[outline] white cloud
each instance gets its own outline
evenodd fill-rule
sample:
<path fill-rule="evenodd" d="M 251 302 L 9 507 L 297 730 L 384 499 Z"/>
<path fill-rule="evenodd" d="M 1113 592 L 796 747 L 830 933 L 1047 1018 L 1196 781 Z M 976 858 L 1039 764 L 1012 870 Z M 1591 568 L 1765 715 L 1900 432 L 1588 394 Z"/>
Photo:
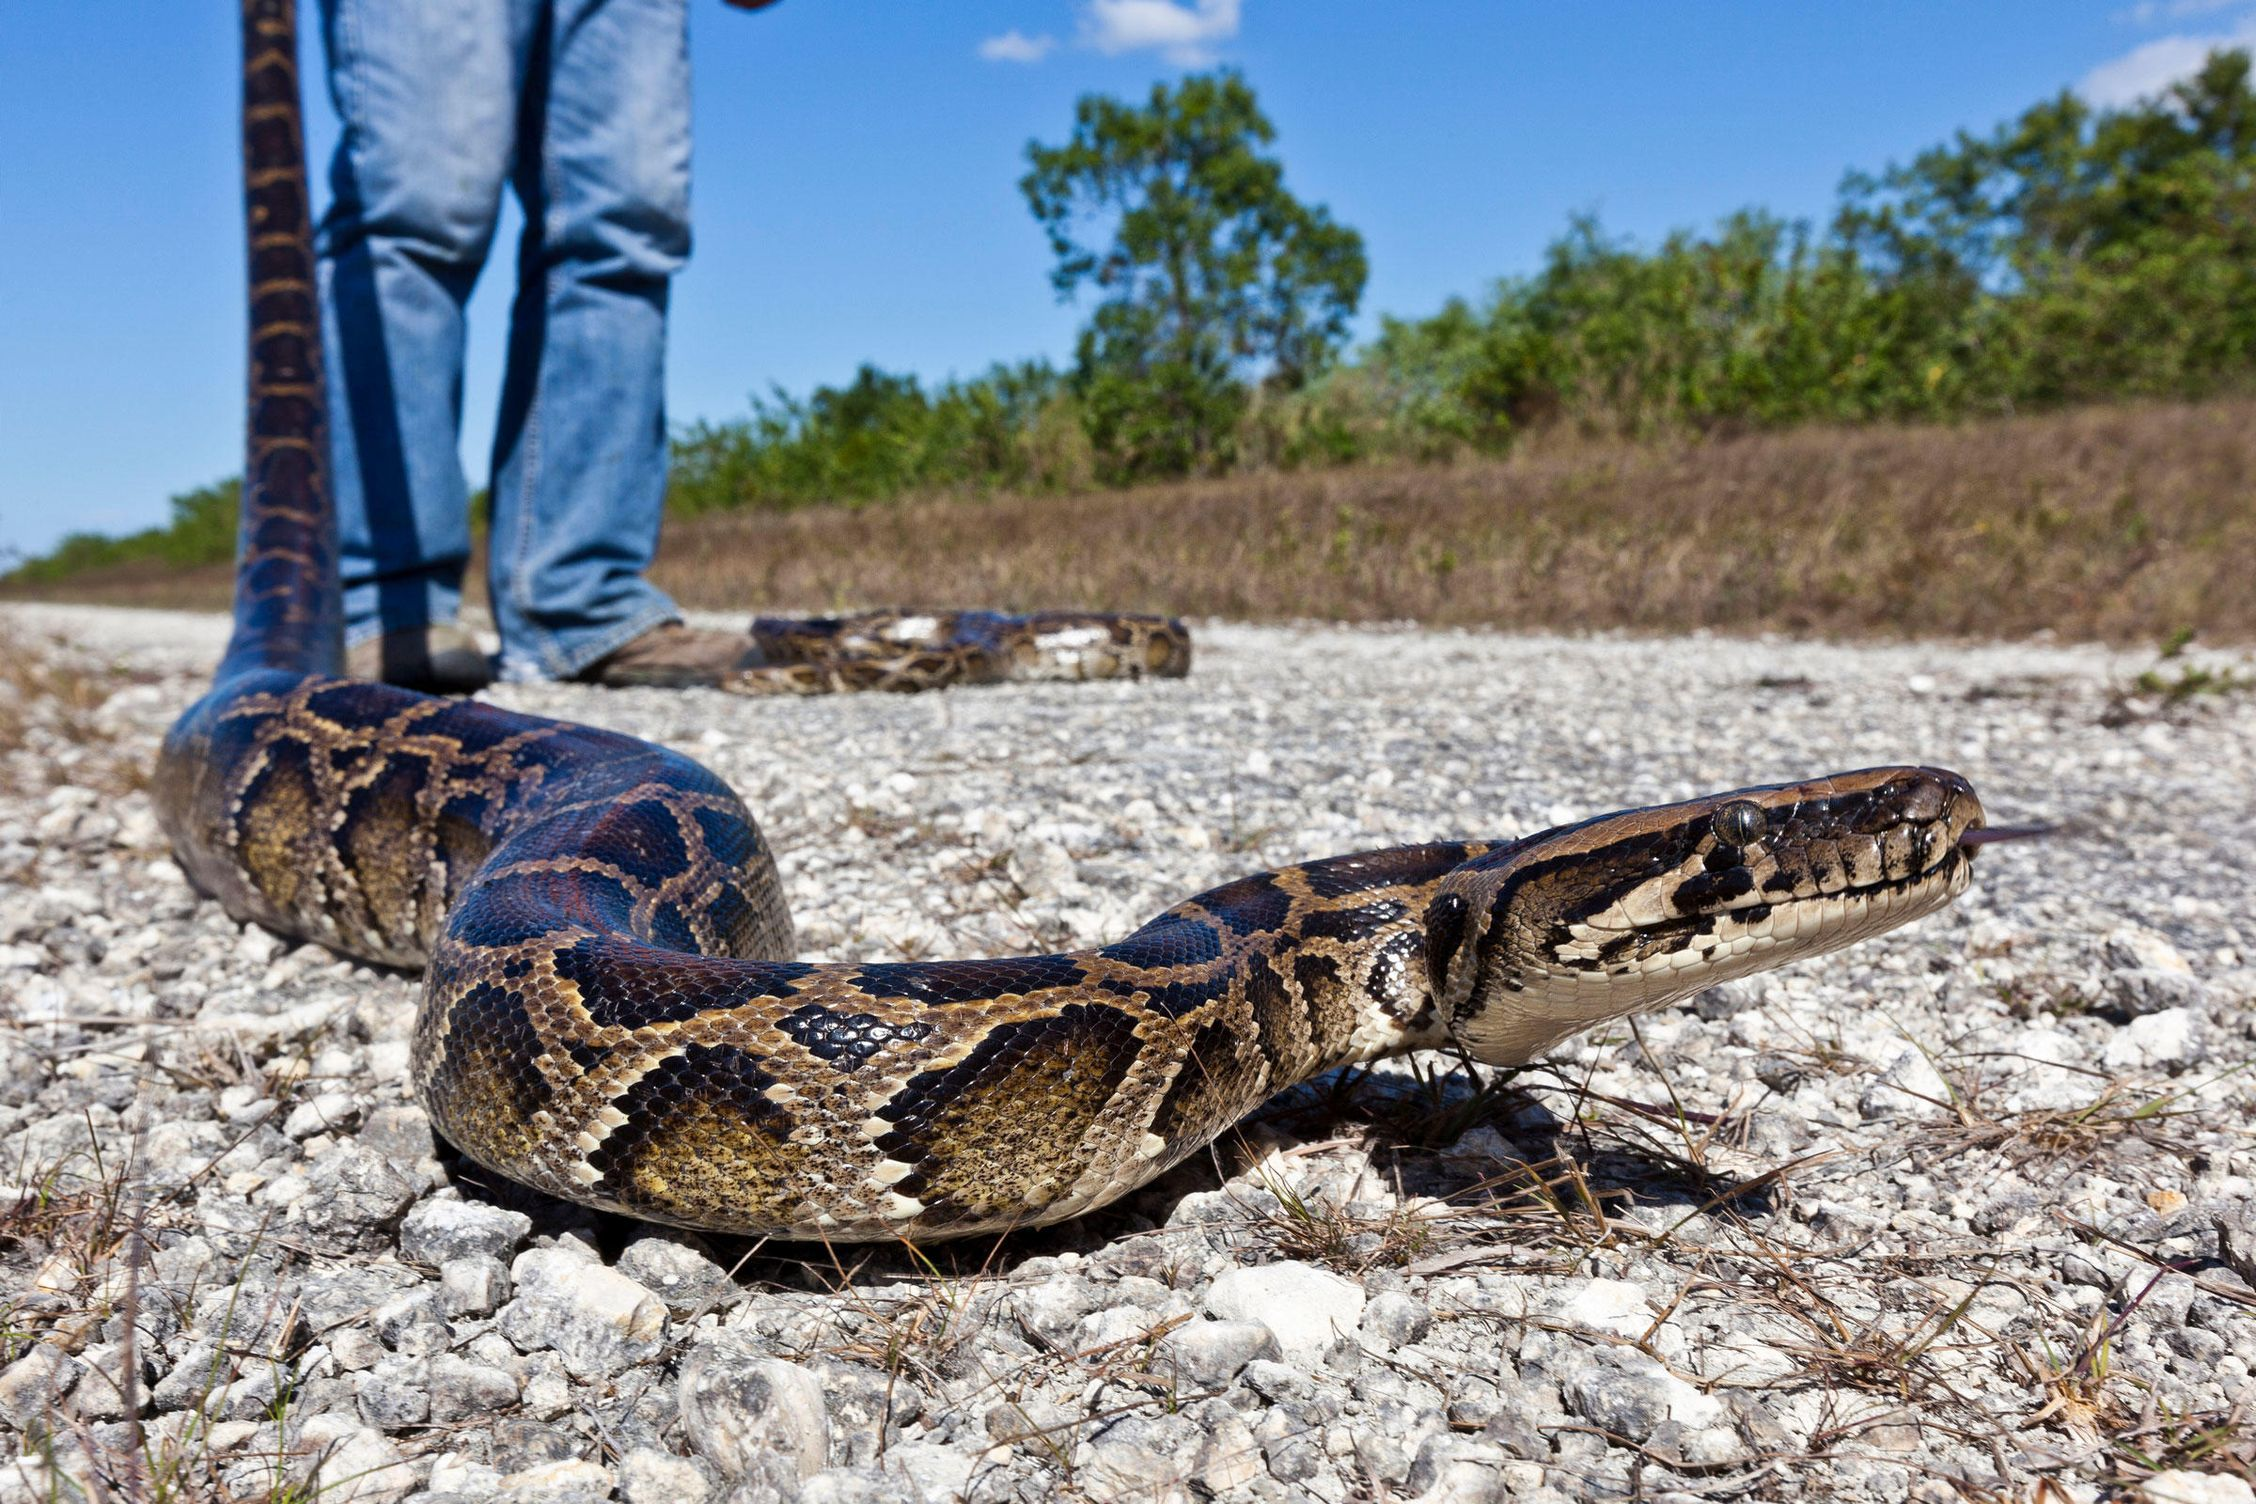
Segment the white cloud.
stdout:
<path fill-rule="evenodd" d="M 2176 20 L 2235 8 L 2246 0 L 2140 0 L 2126 11 L 2118 13 L 2115 19 L 2138 25 L 2146 25 L 2165 20 Z"/>
<path fill-rule="evenodd" d="M 2176 34 L 2153 39 L 2091 70 L 2079 83 L 2076 91 L 2091 104 L 2103 107 L 2128 105 L 2153 96 L 2199 70 L 2211 51 L 2233 48 L 2256 48 L 2256 11 L 2243 16 L 2229 32 L 2208 35 Z"/>
<path fill-rule="evenodd" d="M 1188 67 L 1202 66 L 1214 61 L 1214 45 L 1236 37 L 1240 23 L 1241 0 L 1192 0 L 1188 5 L 1177 0 L 1090 0 L 1083 18 L 1083 37 L 1087 44 L 1110 56 L 1145 49 L 1158 49 L 1169 62 Z"/>
<path fill-rule="evenodd" d="M 1003 61 L 1027 64 L 1039 62 L 1057 45 L 1056 39 L 1050 35 L 1028 36 L 1015 28 L 982 41 L 977 49 L 979 57 L 991 61 Z"/>

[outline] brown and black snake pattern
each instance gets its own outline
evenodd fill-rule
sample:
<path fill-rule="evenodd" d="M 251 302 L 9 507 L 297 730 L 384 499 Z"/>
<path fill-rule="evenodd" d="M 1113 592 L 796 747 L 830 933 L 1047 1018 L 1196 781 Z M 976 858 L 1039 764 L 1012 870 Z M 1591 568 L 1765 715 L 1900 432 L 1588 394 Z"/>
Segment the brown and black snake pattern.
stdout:
<path fill-rule="evenodd" d="M 972 684 L 1176 677 L 1187 675 L 1191 657 L 1190 635 L 1178 619 L 1154 615 L 1060 611 L 1012 614 L 985 611 L 915 612 L 898 610 L 819 618 L 754 618 L 750 631 L 766 662 L 731 675 L 722 688 L 745 695 L 924 690 Z"/>
<path fill-rule="evenodd" d="M 245 110 L 253 317 L 249 456 L 236 633 L 214 686 L 167 737 L 155 787 L 165 825 L 187 873 L 232 914 L 372 960 L 427 968 L 412 1054 L 415 1087 L 438 1129 L 475 1161 L 560 1196 L 657 1220 L 736 1231 L 849 1239 L 944 1236 L 1050 1222 L 1101 1204 L 1180 1161 L 1272 1093 L 1341 1063 L 1454 1040 L 1482 1060 L 1521 1062 L 1576 1031 L 1769 964 L 1830 949 L 1936 908 L 1966 886 L 1981 808 L 1962 779 L 1930 768 L 1877 769 L 1613 815 L 1513 842 L 1436 842 L 1257 873 L 1175 906 L 1117 944 L 1072 954 L 902 964 L 797 962 L 772 855 L 736 795 L 696 762 L 626 736 L 336 677 L 335 599 L 290 0 L 247 0 Z"/>

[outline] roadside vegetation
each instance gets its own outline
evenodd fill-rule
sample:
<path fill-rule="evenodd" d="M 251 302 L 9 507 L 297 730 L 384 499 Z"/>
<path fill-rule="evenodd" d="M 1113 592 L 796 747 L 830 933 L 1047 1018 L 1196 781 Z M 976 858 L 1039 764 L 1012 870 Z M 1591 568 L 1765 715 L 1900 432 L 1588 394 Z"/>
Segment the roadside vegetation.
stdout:
<path fill-rule="evenodd" d="M 2117 406 L 1958 424 L 1808 426 L 1782 432 L 1630 443 L 1555 433 L 1505 454 L 1448 464 L 1378 463 L 1308 472 L 1260 471 L 1055 497 L 1020 492 L 972 499 L 942 493 L 886 505 L 744 510 L 681 519 L 669 527 L 655 577 L 688 606 L 725 611 L 823 611 L 873 605 L 973 603 L 1004 609 L 1086 605 L 1251 619 L 1399 621 L 1541 630 L 1719 631 L 1936 637 L 2055 634 L 2131 644 L 2256 642 L 2256 397 Z M 221 609 L 229 599 L 230 569 L 218 561 L 193 570 L 125 566 L 7 595 Z"/>

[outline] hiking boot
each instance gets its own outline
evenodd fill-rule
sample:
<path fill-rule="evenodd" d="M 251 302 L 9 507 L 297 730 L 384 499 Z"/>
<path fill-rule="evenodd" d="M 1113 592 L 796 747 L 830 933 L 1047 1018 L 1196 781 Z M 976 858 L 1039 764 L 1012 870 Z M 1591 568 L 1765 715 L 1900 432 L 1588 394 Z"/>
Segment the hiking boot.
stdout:
<path fill-rule="evenodd" d="M 492 671 L 486 654 L 468 631 L 453 621 L 395 630 L 348 647 L 345 662 L 347 675 L 436 694 L 467 694 L 482 689 L 492 682 Z"/>
<path fill-rule="evenodd" d="M 615 687 L 639 686 L 675 688 L 715 686 L 731 671 L 759 666 L 764 660 L 757 646 L 744 634 L 690 628 L 678 622 L 668 622 L 648 630 L 574 675 L 576 681 Z"/>

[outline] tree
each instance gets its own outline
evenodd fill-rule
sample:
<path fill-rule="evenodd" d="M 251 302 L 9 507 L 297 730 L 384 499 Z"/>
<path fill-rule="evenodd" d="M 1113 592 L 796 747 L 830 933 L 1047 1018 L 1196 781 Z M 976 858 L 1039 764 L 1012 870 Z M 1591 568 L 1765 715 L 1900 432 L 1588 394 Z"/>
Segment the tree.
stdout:
<path fill-rule="evenodd" d="M 1079 339 L 1076 380 L 1092 442 L 1114 477 L 1211 470 L 1229 458 L 1229 440 L 1253 382 L 1289 392 L 1329 364 L 1344 340 L 1368 274 L 1360 235 L 1285 190 L 1281 163 L 1261 152 L 1276 136 L 1242 76 L 1228 70 L 1156 86 L 1142 108 L 1097 95 L 1079 100 L 1072 139 L 1055 148 L 1032 141 L 1021 188 L 1057 259 L 1051 281 L 1063 299 L 1092 286 L 1102 295 Z"/>
<path fill-rule="evenodd" d="M 2247 51 L 2219 51 L 2162 96 L 2121 109 L 2096 111 L 2069 92 L 2039 104 L 1984 138 L 1965 134 L 1877 177 L 1850 174 L 1836 234 L 1873 269 L 1904 315 L 1951 331 L 1978 388 L 2002 402 L 2056 402 L 2144 394 L 2190 395 L 2246 381 L 2256 338 L 2256 95 Z"/>

